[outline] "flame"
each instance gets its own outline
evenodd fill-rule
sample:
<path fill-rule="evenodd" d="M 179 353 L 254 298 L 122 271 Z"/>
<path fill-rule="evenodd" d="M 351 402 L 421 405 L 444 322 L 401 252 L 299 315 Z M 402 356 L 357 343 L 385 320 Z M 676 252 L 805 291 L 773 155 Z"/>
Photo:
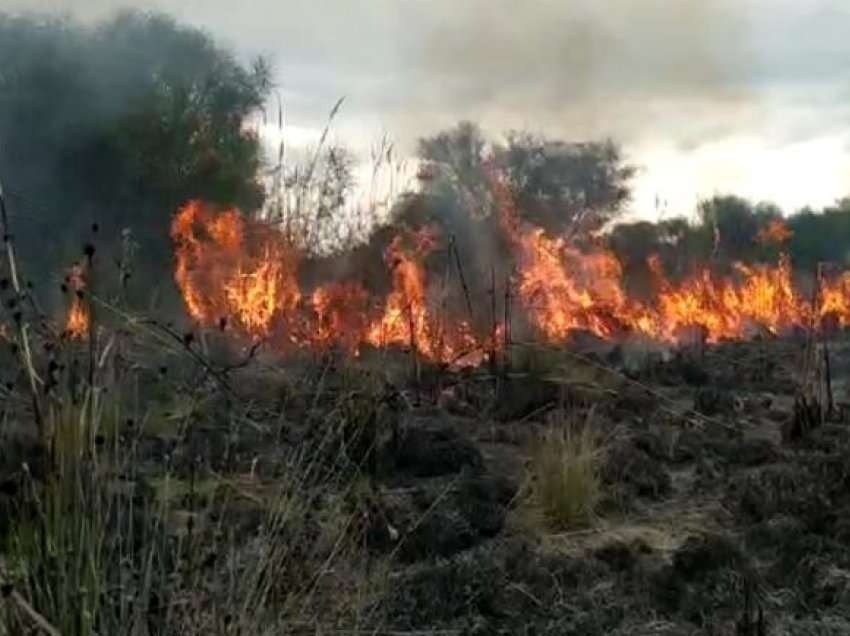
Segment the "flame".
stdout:
<path fill-rule="evenodd" d="M 301 300 L 297 279 L 299 256 L 296 250 L 271 228 L 258 222 L 249 225 L 236 210 L 227 210 L 217 215 L 200 201 L 193 201 L 182 208 L 173 221 L 171 235 L 177 247 L 176 255 L 175 278 L 191 318 L 205 326 L 232 322 L 255 339 L 268 336 L 277 319 L 290 313 Z M 252 240 L 246 240 L 250 230 Z"/>
<path fill-rule="evenodd" d="M 707 267 L 702 268 L 676 286 L 670 283 L 661 272 L 657 261 L 650 264 L 660 287 L 656 309 L 658 316 L 656 334 L 675 341 L 678 331 L 691 327 L 700 327 L 705 330 L 707 340 L 713 342 L 723 339 L 743 338 L 757 325 L 776 335 L 794 326 L 806 324 L 809 315 L 805 301 L 794 289 L 790 259 L 783 253 L 777 266 L 764 265 L 750 266 L 739 263 L 733 265 L 737 276 L 723 277 L 716 275 Z"/>
<path fill-rule="evenodd" d="M 520 257 L 519 292 L 534 323 L 549 341 L 564 340 L 574 329 L 585 329 L 605 339 L 625 330 L 669 341 L 678 341 L 684 331 L 696 327 L 703 329 L 708 342 L 747 337 L 757 327 L 778 335 L 793 327 L 806 325 L 811 317 L 810 303 L 795 290 L 791 263 L 787 254 L 781 255 L 778 265 L 747 265 L 735 262 L 731 276 L 720 276 L 705 266 L 675 285 L 663 274 L 658 257 L 650 259 L 649 267 L 655 278 L 656 297 L 650 305 L 627 297 L 622 284 L 622 267 L 614 255 L 604 250 L 582 253 L 561 239 L 548 238 L 538 228 L 519 235 Z M 827 305 L 850 317 L 840 302 L 850 298 L 850 279 L 846 288 L 828 288 L 825 297 Z"/>
<path fill-rule="evenodd" d="M 850 272 L 845 272 L 833 278 L 823 277 L 819 282 L 819 296 L 817 306 L 817 318 L 822 321 L 832 318 L 842 327 L 850 326 Z"/>
<path fill-rule="evenodd" d="M 697 327 L 711 343 L 724 339 L 745 338 L 757 327 L 777 335 L 793 327 L 809 325 L 812 317 L 812 304 L 795 289 L 790 258 L 783 252 L 777 265 L 749 265 L 734 263 L 731 275 L 722 276 L 703 266 L 681 282 L 673 283 L 665 276 L 659 256 L 650 257 L 648 266 L 655 279 L 656 295 L 650 304 L 628 297 L 624 290 L 622 266 L 615 255 L 603 249 L 582 252 L 562 238 L 547 236 L 542 229 L 525 225 L 521 222 L 510 191 L 496 179 L 494 189 L 500 208 L 500 225 L 513 246 L 519 269 L 517 280 L 519 295 L 532 321 L 544 338 L 550 341 L 563 341 L 574 329 L 585 329 L 605 339 L 625 330 L 672 342 L 679 341 L 687 331 Z M 838 314 L 841 326 L 850 325 L 850 273 L 836 281 L 826 281 L 822 288 L 822 298 L 817 315 Z M 775 219 L 761 232 L 760 242 L 785 243 L 793 233 L 780 221 Z"/>
<path fill-rule="evenodd" d="M 430 359 L 443 361 L 452 359 L 478 346 L 467 322 L 459 321 L 452 326 L 436 317 L 431 309 L 432 305 L 428 298 L 426 271 L 422 261 L 436 247 L 436 231 L 432 228 L 426 227 L 413 234 L 407 246 L 401 236 L 395 237 L 386 251 L 385 259 L 392 272 L 393 287 L 386 300 L 383 313 L 367 330 L 366 341 L 375 346 L 409 346 Z"/>
<path fill-rule="evenodd" d="M 602 250 L 589 254 L 583 254 L 566 243 L 564 239 L 547 237 L 541 229 L 535 228 L 519 234 L 516 238 L 519 265 L 518 292 L 533 321 L 549 340 L 563 340 L 572 330 L 585 329 L 603 337 L 612 336 L 619 327 L 618 315 L 624 313 L 627 301 L 621 285 L 622 270 L 619 261 L 611 254 Z"/>
<path fill-rule="evenodd" d="M 286 263 L 268 247 L 254 263 L 240 264 L 232 279 L 223 283 L 223 289 L 230 312 L 248 332 L 258 336 L 267 334 L 277 313 L 295 306 L 300 298 L 300 293 L 293 282 L 291 273 L 284 270 Z"/>
<path fill-rule="evenodd" d="M 383 302 L 375 303 L 361 284 L 351 281 L 330 283 L 305 294 L 299 286 L 298 271 L 301 255 L 280 233 L 270 226 L 244 217 L 236 210 L 217 212 L 199 201 L 192 201 L 179 210 L 172 223 L 171 235 L 176 247 L 175 278 L 190 317 L 201 326 L 230 325 L 238 332 L 255 339 L 270 338 L 282 346 L 338 347 L 356 353 L 361 345 L 412 347 L 429 359 L 441 362 L 480 346 L 465 322 L 442 324 L 429 296 L 424 259 L 438 244 L 437 232 L 429 228 L 407 235 L 397 235 L 386 251 L 385 258 L 392 275 L 392 289 Z"/>
<path fill-rule="evenodd" d="M 576 328 L 586 330 L 604 338 L 610 337 L 625 327 L 645 331 L 652 327 L 652 319 L 640 304 L 628 298 L 622 286 L 622 266 L 614 254 L 606 250 L 598 248 L 588 253 L 581 251 L 561 237 L 550 237 L 542 229 L 521 223 L 512 196 L 504 184 L 496 179 L 494 188 L 500 208 L 500 226 L 512 245 L 517 262 L 518 273 L 516 283 L 519 297 L 533 323 L 547 340 L 556 341 L 566 339 Z"/>
<path fill-rule="evenodd" d="M 367 328 L 368 294 L 359 283 L 351 282 L 333 283 L 317 288 L 311 296 L 311 302 L 316 318 L 316 323 L 312 339 L 313 344 L 321 348 L 339 346 L 345 350 L 355 352 Z"/>
<path fill-rule="evenodd" d="M 773 219 L 768 225 L 761 229 L 757 235 L 756 239 L 759 243 L 767 245 L 770 244 L 776 244 L 778 245 L 787 243 L 793 235 L 793 231 L 788 228 L 784 222 L 778 219 Z"/>
<path fill-rule="evenodd" d="M 336 281 L 303 291 L 297 278 L 303 255 L 272 226 L 244 217 L 236 209 L 217 212 L 197 200 L 179 209 L 170 230 L 176 246 L 175 277 L 190 317 L 203 327 L 228 325 L 234 332 L 255 341 L 264 339 L 280 347 L 339 348 L 356 355 L 363 346 L 410 348 L 431 361 L 479 364 L 501 347 L 507 326 L 497 323 L 486 336 L 475 332 L 470 322 L 452 316 L 446 309 L 448 290 L 428 279 L 428 261 L 440 244 L 440 235 L 434 227 L 401 232 L 390 242 L 384 253 L 390 291 L 378 298 L 357 281 Z M 775 265 L 734 263 L 725 274 L 705 265 L 676 282 L 667 276 L 657 255 L 648 260 L 654 290 L 649 301 L 630 297 L 625 290 L 622 265 L 613 253 L 595 245 L 581 248 L 563 236 L 551 236 L 542 229 L 522 222 L 509 191 L 495 180 L 494 191 L 499 208 L 498 225 L 505 237 L 515 270 L 512 294 L 541 338 L 554 343 L 565 341 L 577 328 L 607 339 L 630 332 L 676 343 L 694 329 L 710 342 L 749 337 L 757 330 L 777 335 L 797 327 L 809 328 L 828 319 L 850 327 L 850 274 L 821 278 L 815 302 L 797 290 L 790 258 L 784 252 Z M 766 227 L 759 241 L 786 242 L 791 234 L 778 220 Z M 87 316 L 73 317 L 85 307 L 74 304 L 68 322 L 78 334 Z"/>
<path fill-rule="evenodd" d="M 72 295 L 71 304 L 67 315 L 64 333 L 68 338 L 76 340 L 84 339 L 88 336 L 90 319 L 88 307 L 82 302 L 83 291 L 86 287 L 85 278 L 85 268 L 82 264 L 72 266 L 66 280 Z"/>

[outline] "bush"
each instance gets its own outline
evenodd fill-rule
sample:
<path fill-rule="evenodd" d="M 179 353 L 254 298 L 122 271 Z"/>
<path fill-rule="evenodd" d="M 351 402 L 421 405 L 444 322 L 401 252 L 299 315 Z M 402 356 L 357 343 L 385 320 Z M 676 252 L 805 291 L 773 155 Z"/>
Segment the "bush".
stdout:
<path fill-rule="evenodd" d="M 604 445 L 598 434 L 594 431 L 589 417 L 583 424 L 568 422 L 560 423 L 544 432 L 533 445 L 530 467 L 529 502 L 534 510 L 541 514 L 547 526 L 557 530 L 570 529 L 592 523 L 602 496 L 601 462 L 604 451 Z"/>

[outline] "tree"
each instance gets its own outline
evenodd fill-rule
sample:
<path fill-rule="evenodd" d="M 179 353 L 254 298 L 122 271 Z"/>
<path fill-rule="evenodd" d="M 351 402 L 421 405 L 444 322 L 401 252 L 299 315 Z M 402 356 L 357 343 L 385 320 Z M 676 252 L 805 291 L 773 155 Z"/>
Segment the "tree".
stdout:
<path fill-rule="evenodd" d="M 467 122 L 462 122 L 455 127 L 419 141 L 419 157 L 429 165 L 429 193 L 450 199 L 472 216 L 486 216 L 493 213 L 496 200 L 492 193 L 493 179 L 500 179 L 506 184 L 523 219 L 554 234 L 569 232 L 588 233 L 599 229 L 619 215 L 628 199 L 634 168 L 624 163 L 619 148 L 612 142 L 575 143 L 519 132 L 508 132 L 504 143 L 489 143 L 478 126 Z"/>
<path fill-rule="evenodd" d="M 529 134 L 513 132 L 508 135 L 506 144 L 497 148 L 496 155 L 497 164 L 505 176 L 525 219 L 554 233 L 596 231 L 614 219 L 621 213 L 630 196 L 629 182 L 634 174 L 634 167 L 624 164 L 619 148 L 612 142 L 572 143 Z"/>
<path fill-rule="evenodd" d="M 697 266 L 707 263 L 710 257 L 713 245 L 713 235 L 711 229 L 703 224 L 694 224 L 682 217 L 659 221 L 658 226 L 659 238 L 662 260 L 665 266 L 666 273 L 671 277 L 680 278 L 686 275 Z"/>
<path fill-rule="evenodd" d="M 11 208 L 27 221 L 15 222 L 25 255 L 36 244 L 40 255 L 55 254 L 30 263 L 30 270 L 43 275 L 57 271 L 79 256 L 79 247 L 94 221 L 100 228 L 101 242 L 118 237 L 124 228 L 131 228 L 145 261 L 160 280 L 170 264 L 169 223 L 174 210 L 187 199 L 197 197 L 250 210 L 261 206 L 264 191 L 257 179 L 261 156 L 259 140 L 243 126 L 247 117 L 262 106 L 269 87 L 269 69 L 261 62 L 245 69 L 203 33 L 158 15 L 126 13 L 93 28 L 51 19 L 0 17 L 0 169 L 0 177 L 11 192 Z"/>
<path fill-rule="evenodd" d="M 717 196 L 702 202 L 699 207 L 699 215 L 703 225 L 712 231 L 714 243 L 713 256 L 725 260 L 746 261 L 765 256 L 765 250 L 760 248 L 759 234 L 771 221 L 782 220 L 781 211 L 774 205 L 763 203 L 754 206 L 747 200 L 734 196 Z"/>
<path fill-rule="evenodd" d="M 615 253 L 623 268 L 626 287 L 629 292 L 638 295 L 645 294 L 649 289 L 650 272 L 648 266 L 649 257 L 660 256 L 662 244 L 660 225 L 645 221 L 639 221 L 632 223 L 625 223 L 616 225 L 607 236 L 607 246 Z"/>
<path fill-rule="evenodd" d="M 660 247 L 660 226 L 647 221 L 641 221 L 633 223 L 620 224 L 613 228 L 608 237 L 608 244 L 619 256 L 621 261 L 625 268 L 641 267 L 649 257 L 659 253 Z"/>
<path fill-rule="evenodd" d="M 796 264 L 810 271 L 814 271 L 819 262 L 829 262 L 844 266 L 850 263 L 850 199 L 844 199 L 818 213 L 808 209 L 804 209 L 789 219 L 789 227 L 793 234 L 790 240 L 790 248 Z"/>
<path fill-rule="evenodd" d="M 478 125 L 464 120 L 451 129 L 442 131 L 431 137 L 422 138 L 418 140 L 417 157 L 427 165 L 420 175 L 425 183 L 427 192 L 439 202 L 439 207 L 459 208 L 466 215 L 479 218 L 488 216 L 492 212 L 491 179 L 490 150 L 488 142 Z"/>

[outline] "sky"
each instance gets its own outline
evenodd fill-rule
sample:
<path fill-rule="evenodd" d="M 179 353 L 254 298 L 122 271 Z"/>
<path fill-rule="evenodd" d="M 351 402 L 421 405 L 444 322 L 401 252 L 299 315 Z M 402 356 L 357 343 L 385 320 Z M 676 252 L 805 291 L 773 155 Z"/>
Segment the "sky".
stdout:
<path fill-rule="evenodd" d="M 777 203 L 788 213 L 806 205 L 822 208 L 850 192 L 850 1 L 841 0 L 527 0 L 287 0 L 0 0 L 0 10 L 61 12 L 86 21 L 100 19 L 121 8 L 160 10 L 207 31 L 245 61 L 262 54 L 270 60 L 287 116 L 287 133 L 294 144 L 315 141 L 333 104 L 343 95 L 346 100 L 333 129 L 334 138 L 367 158 L 370 147 L 387 133 L 402 153 L 411 153 L 418 138 L 469 118 L 495 136 L 511 129 L 523 129 L 576 141 L 610 138 L 621 144 L 628 158 L 639 168 L 629 217 L 650 219 L 692 213 L 699 199 L 725 192 Z"/>

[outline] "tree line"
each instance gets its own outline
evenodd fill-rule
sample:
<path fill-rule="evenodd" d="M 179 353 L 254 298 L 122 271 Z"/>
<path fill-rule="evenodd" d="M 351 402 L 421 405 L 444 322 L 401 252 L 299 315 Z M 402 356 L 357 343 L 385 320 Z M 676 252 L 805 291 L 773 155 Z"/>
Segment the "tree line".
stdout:
<path fill-rule="evenodd" d="M 261 175 L 268 168 L 258 136 L 243 124 L 263 109 L 273 88 L 269 66 L 261 60 L 244 65 L 203 32 L 157 14 L 124 13 L 92 27 L 53 18 L 0 16 L 0 173 L 16 239 L 22 242 L 22 253 L 38 254 L 26 264 L 33 280 L 55 281 L 95 232 L 104 246 L 103 261 L 119 261 L 130 240 L 138 249 L 137 269 L 147 282 L 170 281 L 171 253 L 168 231 L 171 215 L 187 199 L 200 198 L 252 212 L 262 208 L 268 193 Z M 482 274 L 504 249 L 495 218 L 500 201 L 493 183 L 505 186 L 520 217 L 552 234 L 572 236 L 576 242 L 600 242 L 615 252 L 626 267 L 640 269 L 650 254 L 658 254 L 671 274 L 683 274 L 697 263 L 770 260 L 786 249 L 797 267 L 812 269 L 821 261 L 850 266 L 850 198 L 822 210 L 803 209 L 784 219 L 790 233 L 779 241 L 762 240 L 770 225 L 783 217 L 775 205 L 753 203 L 735 196 L 718 196 L 701 203 L 695 219 L 675 218 L 655 222 L 619 223 L 628 207 L 635 167 L 626 162 L 618 145 L 612 141 L 574 142 L 516 130 L 492 140 L 475 123 L 464 122 L 418 141 L 417 156 L 422 163 L 419 185 L 400 199 L 391 218 L 397 223 L 440 222 Z M 328 157 L 316 164 L 331 167 L 322 199 L 321 223 L 344 208 L 341 198 L 350 191 L 354 161 L 339 161 L 340 148 L 328 148 Z M 379 259 L 386 232 L 377 231 L 364 249 Z M 151 285 L 141 285 L 144 296 Z"/>

